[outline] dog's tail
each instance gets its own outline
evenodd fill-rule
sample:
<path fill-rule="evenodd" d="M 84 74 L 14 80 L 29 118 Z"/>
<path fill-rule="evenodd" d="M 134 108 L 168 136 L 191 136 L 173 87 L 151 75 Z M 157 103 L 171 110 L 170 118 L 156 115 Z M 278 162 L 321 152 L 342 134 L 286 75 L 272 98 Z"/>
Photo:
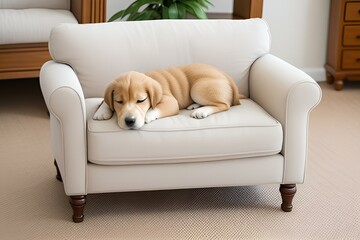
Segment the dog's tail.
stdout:
<path fill-rule="evenodd" d="M 230 85 L 232 90 L 233 95 L 232 100 L 232 106 L 240 105 L 241 104 L 240 101 L 242 99 L 246 99 L 247 97 L 245 95 L 239 94 L 239 91 L 237 86 L 234 81 L 228 74 L 224 73 L 229 82 Z"/>
<path fill-rule="evenodd" d="M 240 94 L 237 86 L 234 80 L 226 72 L 222 72 L 227 79 L 229 83 L 232 90 L 233 95 L 232 98 L 232 106 L 240 105 L 241 104 L 240 100 L 242 99 L 246 99 L 249 98 L 244 95 Z"/>
<path fill-rule="evenodd" d="M 241 101 L 239 100 L 244 99 L 245 99 L 249 98 L 244 95 L 239 93 L 238 94 L 237 88 L 235 89 L 233 89 L 233 100 L 232 104 L 233 106 L 240 105 L 241 103 Z"/>
<path fill-rule="evenodd" d="M 242 94 L 238 94 L 239 98 L 238 97 L 239 103 L 241 99 L 245 99 L 249 98 L 247 97 L 246 96 Z"/>

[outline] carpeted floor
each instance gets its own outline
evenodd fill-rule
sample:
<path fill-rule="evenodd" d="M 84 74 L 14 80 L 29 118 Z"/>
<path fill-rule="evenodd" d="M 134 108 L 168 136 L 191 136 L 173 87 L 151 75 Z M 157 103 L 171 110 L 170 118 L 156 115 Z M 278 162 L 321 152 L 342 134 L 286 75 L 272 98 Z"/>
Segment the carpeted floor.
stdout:
<path fill-rule="evenodd" d="M 281 200 L 277 185 L 145 192 L 89 195 L 85 211 L 85 222 L 78 224 L 71 223 L 71 209 L 61 183 L 56 180 L 51 151 L 49 121 L 39 88 L 37 80 L 33 80 L 0 81 L 0 239 L 128 239 L 360 239 L 360 83 L 346 84 L 344 91 L 337 92 L 325 83 L 320 83 L 323 90 L 323 100 L 311 115 L 308 171 L 305 184 L 299 185 L 294 201 L 294 210 L 290 213 L 284 213 L 279 208 Z"/>

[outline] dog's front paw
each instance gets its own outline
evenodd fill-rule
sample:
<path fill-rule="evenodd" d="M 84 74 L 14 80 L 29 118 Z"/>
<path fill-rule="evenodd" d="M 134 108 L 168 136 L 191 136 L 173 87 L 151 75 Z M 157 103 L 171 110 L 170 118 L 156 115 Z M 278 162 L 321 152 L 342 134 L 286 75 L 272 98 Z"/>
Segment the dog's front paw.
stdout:
<path fill-rule="evenodd" d="M 105 102 L 103 102 L 95 113 L 93 117 L 94 120 L 107 120 L 111 118 L 113 114 L 113 113 L 109 107 Z"/>
<path fill-rule="evenodd" d="M 148 110 L 145 117 L 145 123 L 149 123 L 155 120 L 159 117 L 159 114 L 158 110 L 154 109 L 152 109 L 152 108 Z"/>

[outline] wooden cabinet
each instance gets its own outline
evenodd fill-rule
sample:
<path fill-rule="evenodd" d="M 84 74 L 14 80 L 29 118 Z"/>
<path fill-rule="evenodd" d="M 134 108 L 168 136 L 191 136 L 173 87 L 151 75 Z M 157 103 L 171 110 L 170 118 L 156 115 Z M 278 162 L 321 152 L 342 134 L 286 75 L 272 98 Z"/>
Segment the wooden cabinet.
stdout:
<path fill-rule="evenodd" d="M 327 61 L 326 65 L 327 77 L 327 82 L 334 85 L 335 90 L 342 90 L 345 80 L 349 81 L 360 80 L 360 0 L 331 0 L 329 33 L 328 38 Z"/>

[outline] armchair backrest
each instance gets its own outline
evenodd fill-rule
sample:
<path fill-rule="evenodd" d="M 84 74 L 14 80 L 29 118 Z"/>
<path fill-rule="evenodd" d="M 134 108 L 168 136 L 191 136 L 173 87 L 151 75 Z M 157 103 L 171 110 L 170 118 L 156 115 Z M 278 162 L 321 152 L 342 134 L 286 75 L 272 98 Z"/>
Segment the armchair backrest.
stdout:
<path fill-rule="evenodd" d="M 0 9 L 18 9 L 35 8 L 39 8 L 58 9 L 64 9 L 69 10 L 70 8 L 70 0 L 0 0 Z"/>
<path fill-rule="evenodd" d="M 52 58 L 57 62 L 65 63 L 71 66 L 77 74 L 83 89 L 85 97 L 102 97 L 107 84 L 116 77 L 131 70 L 143 72 L 147 72 L 156 69 L 195 63 L 204 63 L 213 65 L 227 72 L 236 82 L 242 94 L 248 95 L 248 78 L 250 66 L 259 57 L 269 52 L 270 48 L 270 34 L 266 22 L 260 19 L 252 19 L 248 20 L 165 20 L 130 22 L 120 22 L 97 24 L 87 24 L 83 25 L 63 24 L 53 29 L 49 41 L 49 47 Z"/>

